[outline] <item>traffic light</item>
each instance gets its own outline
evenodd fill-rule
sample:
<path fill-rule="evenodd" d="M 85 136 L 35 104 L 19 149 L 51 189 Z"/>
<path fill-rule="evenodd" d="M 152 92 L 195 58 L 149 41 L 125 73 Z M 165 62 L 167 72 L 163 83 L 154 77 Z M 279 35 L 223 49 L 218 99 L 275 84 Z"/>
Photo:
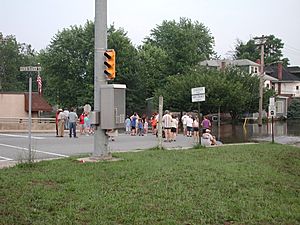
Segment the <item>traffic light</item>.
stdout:
<path fill-rule="evenodd" d="M 115 56 L 116 58 L 115 51 L 112 49 L 108 49 L 110 50 L 106 50 L 106 53 L 105 51 L 104 55 L 106 58 L 104 63 L 107 68 L 104 71 L 104 72 L 109 80 L 113 80 L 115 77 Z"/>

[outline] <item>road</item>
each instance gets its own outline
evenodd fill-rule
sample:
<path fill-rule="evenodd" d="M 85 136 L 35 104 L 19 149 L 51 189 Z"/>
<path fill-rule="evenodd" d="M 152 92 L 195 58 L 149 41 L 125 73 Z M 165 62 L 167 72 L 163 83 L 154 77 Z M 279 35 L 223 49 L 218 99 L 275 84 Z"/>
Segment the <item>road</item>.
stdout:
<path fill-rule="evenodd" d="M 32 133 L 32 153 L 34 160 L 41 160 L 66 157 L 83 154 L 89 154 L 93 153 L 94 147 L 94 136 L 80 136 L 77 139 L 68 137 L 68 135 L 62 138 L 55 137 L 53 134 L 45 133 Z M 11 161 L 18 162 L 28 159 L 28 150 L 29 142 L 27 133 L 0 133 L 0 164 Z M 115 141 L 109 141 L 109 147 L 111 152 L 122 152 L 146 149 L 156 147 L 158 143 L 157 139 L 154 135 L 150 134 L 146 136 L 132 136 L 123 134 L 119 134 Z M 187 148 L 193 146 L 193 138 L 190 138 L 178 135 L 176 142 L 168 143 L 163 142 L 163 148 Z"/>

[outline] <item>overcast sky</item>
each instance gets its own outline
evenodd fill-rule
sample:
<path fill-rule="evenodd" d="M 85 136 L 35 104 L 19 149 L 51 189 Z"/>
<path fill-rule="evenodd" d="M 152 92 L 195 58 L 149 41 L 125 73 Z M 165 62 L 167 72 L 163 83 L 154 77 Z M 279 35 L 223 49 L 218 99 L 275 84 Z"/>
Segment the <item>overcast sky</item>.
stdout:
<path fill-rule="evenodd" d="M 285 57 L 289 58 L 292 65 L 300 65 L 300 0 L 185 0 L 108 0 L 108 25 L 114 23 L 116 28 L 121 27 L 128 32 L 128 36 L 132 41 L 136 45 L 142 44 L 143 39 L 150 34 L 150 30 L 154 28 L 164 20 L 174 20 L 179 21 L 179 17 L 186 17 L 202 23 L 210 29 L 212 35 L 215 39 L 215 51 L 224 58 L 228 57 L 228 52 L 233 51 L 237 38 L 243 41 L 247 41 L 252 37 L 273 34 L 284 42 L 285 46 L 283 52 Z M 37 50 L 44 48 L 50 43 L 51 39 L 58 31 L 73 25 L 83 25 L 88 20 L 94 20 L 95 10 L 95 0 L 0 0 L 0 30 L 5 36 L 11 34 L 15 35 L 18 42 L 30 44 Z"/>

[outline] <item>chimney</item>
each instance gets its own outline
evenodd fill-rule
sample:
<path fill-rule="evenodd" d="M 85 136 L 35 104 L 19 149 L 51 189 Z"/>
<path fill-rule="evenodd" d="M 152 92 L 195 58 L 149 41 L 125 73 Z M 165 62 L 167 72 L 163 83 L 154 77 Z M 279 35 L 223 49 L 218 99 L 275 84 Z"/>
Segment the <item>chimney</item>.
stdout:
<path fill-rule="evenodd" d="M 278 80 L 282 80 L 282 75 L 283 69 L 282 62 L 278 62 L 278 68 L 277 66 L 278 72 L 277 70 L 278 76 Z"/>

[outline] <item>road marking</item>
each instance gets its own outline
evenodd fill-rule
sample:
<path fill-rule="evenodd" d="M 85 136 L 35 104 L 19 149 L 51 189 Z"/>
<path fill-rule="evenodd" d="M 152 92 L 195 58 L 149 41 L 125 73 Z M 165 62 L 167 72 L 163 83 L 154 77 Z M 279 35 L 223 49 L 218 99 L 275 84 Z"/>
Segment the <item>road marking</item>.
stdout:
<path fill-rule="evenodd" d="M 69 156 L 61 154 L 49 152 L 36 150 L 37 149 L 33 149 L 31 150 L 38 153 L 42 153 L 45 154 L 58 156 L 63 157 L 69 157 Z M 20 150 L 24 150 L 29 151 L 28 148 L 26 148 L 10 145 L 4 144 L 0 144 L 0 146 L 2 146 L 16 149 Z"/>
<path fill-rule="evenodd" d="M 25 135 L 21 135 L 7 134 L 0 134 L 0 136 L 14 137 L 23 138 L 28 138 L 28 134 L 27 136 Z M 30 138 L 40 140 L 46 139 L 47 138 L 41 137 L 35 137 L 33 136 Z"/>
<path fill-rule="evenodd" d="M 8 158 L 0 156 L 0 161 L 12 161 L 13 159 Z"/>

